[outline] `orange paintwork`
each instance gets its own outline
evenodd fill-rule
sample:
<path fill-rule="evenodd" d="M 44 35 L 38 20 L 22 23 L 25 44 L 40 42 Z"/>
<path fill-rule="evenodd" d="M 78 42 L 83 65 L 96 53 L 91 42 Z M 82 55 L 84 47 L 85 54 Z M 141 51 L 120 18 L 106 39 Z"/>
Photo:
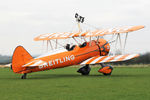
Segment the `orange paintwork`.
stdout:
<path fill-rule="evenodd" d="M 12 60 L 12 68 L 15 73 L 29 73 L 34 72 L 47 70 L 52 69 L 65 67 L 73 65 L 77 65 L 84 61 L 85 60 L 92 57 L 96 56 L 100 55 L 99 56 L 103 55 L 103 56 L 108 54 L 109 52 L 110 47 L 108 42 L 107 41 L 103 39 L 99 39 L 99 40 L 98 44 L 95 40 L 91 41 L 91 43 L 87 42 L 87 44 L 84 48 L 83 46 L 82 48 L 76 45 L 76 46 L 73 51 L 68 51 L 51 55 L 33 59 L 24 49 L 23 47 L 18 46 L 14 52 Z M 35 66 L 30 66 L 37 62 L 39 63 L 37 65 Z M 44 64 L 42 65 L 40 65 L 40 64 Z"/>
<path fill-rule="evenodd" d="M 19 71 L 24 70 L 27 68 L 22 68 L 22 65 L 26 64 L 26 63 L 32 59 L 33 59 L 31 55 L 21 46 L 18 46 L 15 50 L 13 54 L 12 61 L 12 70 L 16 73 L 22 73 Z"/>
<path fill-rule="evenodd" d="M 111 73 L 112 69 L 111 70 L 109 66 L 105 66 L 107 67 L 104 67 L 98 70 L 98 72 L 102 73 L 107 74 Z"/>

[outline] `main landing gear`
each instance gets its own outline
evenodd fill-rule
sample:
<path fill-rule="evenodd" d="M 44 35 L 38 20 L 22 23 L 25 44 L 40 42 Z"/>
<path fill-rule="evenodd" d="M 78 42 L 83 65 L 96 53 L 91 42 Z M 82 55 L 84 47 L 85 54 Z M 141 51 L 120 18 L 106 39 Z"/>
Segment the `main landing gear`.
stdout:
<path fill-rule="evenodd" d="M 77 72 L 82 74 L 83 75 L 89 75 L 91 68 L 90 69 L 89 65 L 86 65 L 77 70 Z"/>
<path fill-rule="evenodd" d="M 112 66 L 103 64 L 99 64 L 103 67 L 99 69 L 98 72 L 102 73 L 102 74 L 107 76 L 110 75 L 111 75 L 113 68 Z M 88 64 L 84 66 L 77 70 L 77 72 L 82 74 L 83 75 L 89 75 L 91 69 Z"/>
<path fill-rule="evenodd" d="M 97 71 L 104 74 L 102 75 L 108 75 L 106 76 L 111 75 L 113 68 L 112 66 L 103 64 L 99 64 L 103 67 L 101 68 Z"/>
<path fill-rule="evenodd" d="M 21 79 L 26 79 L 27 73 L 24 73 L 21 77 Z"/>

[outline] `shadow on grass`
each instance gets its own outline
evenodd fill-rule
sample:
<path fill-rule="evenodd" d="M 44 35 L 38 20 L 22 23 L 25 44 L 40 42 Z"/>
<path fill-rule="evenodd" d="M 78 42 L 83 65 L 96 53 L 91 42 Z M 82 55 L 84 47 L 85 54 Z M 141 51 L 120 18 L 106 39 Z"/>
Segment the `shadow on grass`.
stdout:
<path fill-rule="evenodd" d="M 126 74 L 122 75 L 120 75 L 114 74 L 116 75 L 111 75 L 111 77 L 117 77 L 115 78 L 120 77 L 133 77 L 137 78 L 142 77 L 150 77 L 150 74 L 134 74 L 130 75 L 132 74 L 128 74 L 124 75 Z"/>
<path fill-rule="evenodd" d="M 105 76 L 101 74 L 97 74 L 93 75 L 94 74 L 88 75 L 73 74 L 28 74 L 27 77 L 28 80 L 41 79 L 56 79 L 67 78 L 65 79 L 70 78 L 75 78 L 73 79 L 78 78 L 125 78 L 129 77 L 133 78 L 150 77 L 150 74 L 131 74 L 133 75 L 129 74 L 113 74 L 110 76 Z M 4 77 L 0 77 L 0 80 L 9 80 L 7 79 L 11 80 L 15 80 L 13 79 L 17 80 L 21 80 L 20 79 L 22 75 L 21 74 L 19 75 L 15 75 Z"/>
<path fill-rule="evenodd" d="M 62 78 L 79 78 L 92 77 L 98 77 L 103 75 L 87 75 L 73 74 L 35 74 L 37 75 L 32 75 L 28 78 L 31 79 L 50 79 L 57 78 L 55 79 Z"/>
<path fill-rule="evenodd" d="M 98 77 L 103 75 L 85 75 L 87 76 L 83 75 L 85 76 L 78 74 L 27 74 L 27 79 L 31 79 L 29 80 L 36 79 L 51 79 L 66 78 L 81 78 L 84 77 L 82 78 L 89 77 Z M 2 76 L 1 75 L 0 80 L 20 80 L 22 75 L 24 74 L 20 74 L 14 75 L 16 74 L 12 75 L 9 75 L 4 77 Z"/>
<path fill-rule="evenodd" d="M 36 75 L 32 75 L 27 78 L 30 79 L 51 79 L 56 78 L 54 79 L 63 78 L 112 78 L 110 77 L 115 78 L 124 78 L 129 77 L 133 78 L 134 76 L 134 78 L 145 77 L 150 77 L 150 74 L 137 74 L 131 75 L 127 74 L 129 75 L 121 74 L 123 75 L 117 74 L 109 76 L 105 76 L 101 74 L 92 75 L 94 74 L 90 75 L 86 75 L 74 74 L 34 74 Z"/>

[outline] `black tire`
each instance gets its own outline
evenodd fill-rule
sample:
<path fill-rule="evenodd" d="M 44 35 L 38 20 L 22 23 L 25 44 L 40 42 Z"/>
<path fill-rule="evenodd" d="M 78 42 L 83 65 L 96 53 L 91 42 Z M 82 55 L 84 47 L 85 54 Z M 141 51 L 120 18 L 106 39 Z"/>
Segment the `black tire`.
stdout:
<path fill-rule="evenodd" d="M 11 69 L 12 71 L 12 63 L 10 67 Z"/>
<path fill-rule="evenodd" d="M 21 78 L 22 79 L 26 79 L 26 75 L 28 75 L 26 73 L 22 75 Z"/>
<path fill-rule="evenodd" d="M 82 67 L 76 72 L 81 73 L 81 75 L 89 75 L 91 68 L 90 69 L 89 65 L 86 65 Z"/>

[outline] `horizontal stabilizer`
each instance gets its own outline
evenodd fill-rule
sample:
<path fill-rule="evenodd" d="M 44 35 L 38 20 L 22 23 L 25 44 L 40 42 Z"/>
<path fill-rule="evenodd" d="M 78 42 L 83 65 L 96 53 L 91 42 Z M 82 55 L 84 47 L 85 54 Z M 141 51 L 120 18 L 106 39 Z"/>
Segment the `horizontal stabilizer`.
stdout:
<path fill-rule="evenodd" d="M 139 56 L 139 54 L 125 54 L 127 55 L 123 55 L 109 56 L 96 56 L 88 59 L 82 62 L 80 65 L 87 64 L 94 64 L 101 63 L 110 62 L 114 62 L 123 61 L 135 58 Z"/>

